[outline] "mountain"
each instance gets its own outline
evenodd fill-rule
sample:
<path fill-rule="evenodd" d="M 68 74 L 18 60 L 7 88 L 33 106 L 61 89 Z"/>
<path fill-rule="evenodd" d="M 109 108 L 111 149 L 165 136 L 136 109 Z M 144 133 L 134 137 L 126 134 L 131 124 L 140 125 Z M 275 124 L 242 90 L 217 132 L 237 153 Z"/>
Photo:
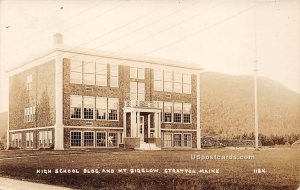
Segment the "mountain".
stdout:
<path fill-rule="evenodd" d="M 210 72 L 206 72 L 201 74 L 201 119 L 202 135 L 206 135 L 226 138 L 238 135 L 249 134 L 254 131 L 254 87 L 253 76 L 234 76 Z M 259 133 L 266 135 L 287 135 L 293 133 L 300 134 L 300 94 L 297 93 L 290 90 L 279 83 L 264 77 L 257 77 L 258 101 Z"/>

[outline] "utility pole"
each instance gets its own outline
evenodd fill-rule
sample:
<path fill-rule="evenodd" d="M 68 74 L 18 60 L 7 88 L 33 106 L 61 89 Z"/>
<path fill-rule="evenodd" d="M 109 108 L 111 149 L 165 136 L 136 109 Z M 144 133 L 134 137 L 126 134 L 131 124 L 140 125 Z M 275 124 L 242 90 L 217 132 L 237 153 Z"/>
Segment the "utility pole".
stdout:
<path fill-rule="evenodd" d="M 254 113 L 255 131 L 255 150 L 259 150 L 258 145 L 258 110 L 257 92 L 257 76 L 258 68 L 257 51 L 257 36 L 256 32 L 257 20 L 257 13 L 256 8 L 257 10 L 256 4 L 257 4 L 256 0 L 255 1 L 255 5 L 254 22 L 254 49 L 255 53 L 254 68 Z"/>

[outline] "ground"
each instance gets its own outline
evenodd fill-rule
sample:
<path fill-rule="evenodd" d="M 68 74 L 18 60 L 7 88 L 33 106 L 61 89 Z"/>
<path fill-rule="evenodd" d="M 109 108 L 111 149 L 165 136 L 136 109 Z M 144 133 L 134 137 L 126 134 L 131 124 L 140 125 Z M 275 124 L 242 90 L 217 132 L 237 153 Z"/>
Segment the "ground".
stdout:
<path fill-rule="evenodd" d="M 230 149 L 222 149 L 187 150 L 183 151 L 176 150 L 150 151 L 132 151 L 110 150 L 84 150 L 62 151 L 25 151 L 18 150 L 0 151 L 0 176 L 63 186 L 81 189 L 271 189 L 297 189 L 300 185 L 300 164 L 299 160 L 300 156 L 300 148 L 282 148 L 262 149 L 259 151 L 250 150 Z M 207 160 L 191 159 L 198 155 L 203 156 L 234 156 L 238 158 L 241 156 L 254 156 L 255 160 L 234 160 L 229 157 L 225 160 L 219 160 L 213 159 Z M 160 173 L 130 173 L 130 169 L 157 169 Z M 55 169 L 77 169 L 78 173 L 55 173 Z M 98 169 L 99 173 L 90 173 L 91 174 L 84 173 L 84 168 L 92 172 L 92 169 Z M 205 169 L 213 171 L 219 170 L 220 173 L 204 173 Z M 189 171 L 169 170 L 168 169 L 190 169 Z M 120 172 L 119 169 L 127 169 L 127 172 Z M 52 173 L 42 173 L 45 170 Z M 193 170 L 197 173 L 188 173 Z M 167 169 L 168 173 L 164 173 Z"/>

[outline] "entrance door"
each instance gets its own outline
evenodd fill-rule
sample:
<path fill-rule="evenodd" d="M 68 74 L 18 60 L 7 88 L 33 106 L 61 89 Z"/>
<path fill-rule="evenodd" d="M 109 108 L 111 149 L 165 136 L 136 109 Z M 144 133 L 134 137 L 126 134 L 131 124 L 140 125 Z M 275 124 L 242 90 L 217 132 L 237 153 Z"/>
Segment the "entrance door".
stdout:
<path fill-rule="evenodd" d="M 144 116 L 140 116 L 139 129 L 139 133 L 140 141 L 143 142 L 144 142 Z"/>

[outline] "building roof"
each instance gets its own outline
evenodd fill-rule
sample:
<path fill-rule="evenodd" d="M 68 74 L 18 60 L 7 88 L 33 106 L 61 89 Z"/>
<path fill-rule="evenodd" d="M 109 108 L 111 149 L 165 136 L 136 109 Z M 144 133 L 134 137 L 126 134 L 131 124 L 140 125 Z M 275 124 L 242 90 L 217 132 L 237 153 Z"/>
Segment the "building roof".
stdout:
<path fill-rule="evenodd" d="M 6 72 L 11 73 L 23 67 L 30 68 L 34 66 L 29 66 L 30 63 L 37 61 L 46 57 L 53 54 L 54 55 L 60 55 L 59 52 L 73 53 L 76 54 L 88 55 L 92 56 L 109 58 L 114 59 L 133 61 L 160 65 L 176 67 L 201 71 L 202 69 L 199 65 L 182 62 L 172 60 L 142 56 L 122 53 L 106 51 L 97 50 L 84 48 L 73 46 L 60 45 L 56 45 L 54 49 L 53 47 L 52 49 L 34 56 L 30 59 L 22 64 L 8 70 L 9 71 Z"/>

